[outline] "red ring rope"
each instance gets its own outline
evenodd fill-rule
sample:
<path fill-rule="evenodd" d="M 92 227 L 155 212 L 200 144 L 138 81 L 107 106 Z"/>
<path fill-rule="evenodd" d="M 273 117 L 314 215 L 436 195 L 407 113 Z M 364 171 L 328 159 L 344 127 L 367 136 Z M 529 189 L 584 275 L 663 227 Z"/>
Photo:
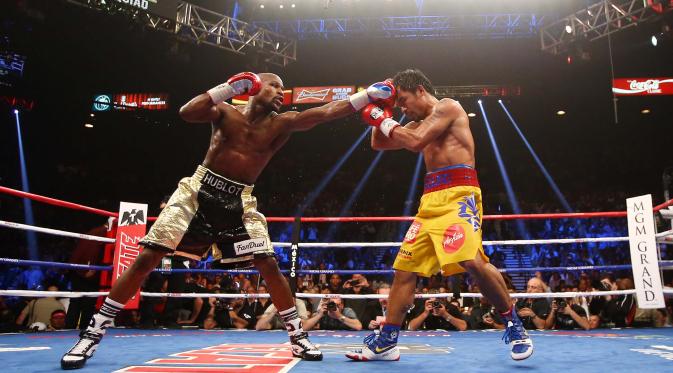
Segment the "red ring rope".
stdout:
<path fill-rule="evenodd" d="M 575 219 L 598 218 L 610 218 L 627 217 L 626 211 L 606 211 L 608 212 L 570 213 L 551 213 L 529 214 L 493 215 L 484 215 L 482 220 L 504 220 L 527 219 L 556 219 L 571 218 Z M 0 186 L 0 193 L 3 193 L 19 197 L 26 198 L 44 203 L 67 208 L 89 212 L 99 215 L 115 217 L 119 217 L 117 213 L 90 207 L 83 205 L 43 196 L 38 195 Z M 302 217 L 301 222 L 363 222 L 402 221 L 413 221 L 414 217 L 398 217 Z M 267 222 L 293 222 L 295 217 L 268 217 Z M 673 205 L 673 198 L 652 208 L 655 212 L 667 207 Z M 156 217 L 149 217 L 148 220 L 152 221 L 156 220 Z"/>

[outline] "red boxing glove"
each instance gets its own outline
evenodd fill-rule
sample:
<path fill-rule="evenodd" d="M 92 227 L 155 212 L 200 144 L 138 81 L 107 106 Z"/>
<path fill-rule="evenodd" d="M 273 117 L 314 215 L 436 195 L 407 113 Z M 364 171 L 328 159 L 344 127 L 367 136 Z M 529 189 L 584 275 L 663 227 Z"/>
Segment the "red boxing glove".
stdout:
<path fill-rule="evenodd" d="M 217 86 L 207 91 L 212 101 L 216 104 L 227 100 L 235 96 L 246 93 L 251 96 L 257 95 L 261 89 L 261 79 L 255 74 L 251 72 L 244 72 L 232 76 L 227 82 Z"/>
<path fill-rule="evenodd" d="M 389 107 L 381 107 L 375 104 L 368 104 L 361 113 L 361 116 L 366 123 L 371 126 L 376 127 L 387 137 L 391 137 L 393 132 L 400 124 L 396 121 L 392 119 L 392 109 Z"/>

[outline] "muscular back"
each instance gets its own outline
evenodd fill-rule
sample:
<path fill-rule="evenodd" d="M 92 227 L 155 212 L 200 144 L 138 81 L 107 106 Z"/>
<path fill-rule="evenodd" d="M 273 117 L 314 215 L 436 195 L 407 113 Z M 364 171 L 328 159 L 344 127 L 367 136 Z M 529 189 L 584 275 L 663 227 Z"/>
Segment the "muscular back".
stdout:
<path fill-rule="evenodd" d="M 278 115 L 274 112 L 252 123 L 247 120 L 241 112 L 243 107 L 236 107 L 226 104 L 220 104 L 218 108 L 222 113 L 221 118 L 212 123 L 212 131 L 210 143 L 204 162 L 204 166 L 221 175 L 244 183 L 253 184 L 273 156 L 290 137 L 290 133 L 284 125 L 283 115 Z"/>

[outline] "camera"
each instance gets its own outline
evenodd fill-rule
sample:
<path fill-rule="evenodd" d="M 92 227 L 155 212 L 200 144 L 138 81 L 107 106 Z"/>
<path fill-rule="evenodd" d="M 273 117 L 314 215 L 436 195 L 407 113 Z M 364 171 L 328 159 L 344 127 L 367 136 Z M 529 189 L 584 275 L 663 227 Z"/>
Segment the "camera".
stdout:
<path fill-rule="evenodd" d="M 566 300 L 562 298 L 558 298 L 560 299 L 556 299 L 556 301 L 558 309 L 562 309 L 566 307 L 567 305 Z"/>
<path fill-rule="evenodd" d="M 335 302 L 333 301 L 331 301 L 327 303 L 327 310 L 330 311 L 335 311 L 337 310 L 337 306 Z"/>
<path fill-rule="evenodd" d="M 432 302 L 432 307 L 435 308 L 441 308 L 442 306 L 442 305 L 441 301 L 437 300 L 436 300 Z"/>
<path fill-rule="evenodd" d="M 495 317 L 496 310 L 495 307 L 491 307 L 486 313 L 482 315 L 482 318 L 487 318 L 494 319 Z"/>
<path fill-rule="evenodd" d="M 218 298 L 217 298 L 214 305 L 216 310 L 220 311 L 225 310 L 230 310 L 231 308 L 230 304 L 229 303 L 226 299 Z"/>
<path fill-rule="evenodd" d="M 350 284 L 352 285 L 350 286 L 358 286 L 362 283 L 360 283 L 360 280 L 359 280 L 355 279 L 357 280 L 351 280 Z"/>

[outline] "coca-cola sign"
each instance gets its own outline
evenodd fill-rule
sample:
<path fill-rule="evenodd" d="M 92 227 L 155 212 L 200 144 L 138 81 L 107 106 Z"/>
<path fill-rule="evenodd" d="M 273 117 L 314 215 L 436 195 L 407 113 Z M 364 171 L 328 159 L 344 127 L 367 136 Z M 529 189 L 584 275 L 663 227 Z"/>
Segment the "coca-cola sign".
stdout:
<path fill-rule="evenodd" d="M 673 95 L 673 78 L 622 78 L 622 79 L 613 79 L 613 92 L 617 95 L 629 96 L 642 95 Z"/>

